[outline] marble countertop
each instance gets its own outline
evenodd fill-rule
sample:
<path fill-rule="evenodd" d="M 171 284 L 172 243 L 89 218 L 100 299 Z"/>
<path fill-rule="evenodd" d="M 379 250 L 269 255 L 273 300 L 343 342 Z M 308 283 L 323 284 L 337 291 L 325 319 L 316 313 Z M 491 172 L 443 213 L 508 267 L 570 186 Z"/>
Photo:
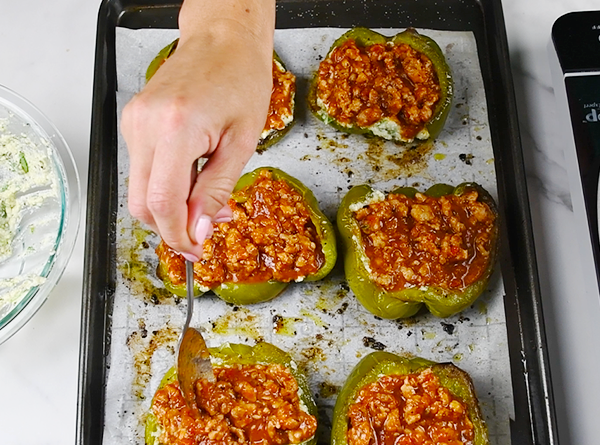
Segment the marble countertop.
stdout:
<path fill-rule="evenodd" d="M 581 262 L 574 234 L 568 230 L 575 221 L 564 163 L 565 156 L 558 132 L 556 106 L 549 67 L 547 47 L 553 22 L 565 12 L 599 8 L 596 0 L 503 0 L 503 4 L 527 175 L 549 353 L 560 440 L 562 444 L 593 445 L 598 443 L 596 429 L 596 399 L 600 398 L 600 380 L 596 377 L 600 364 L 600 299 L 586 296 L 582 283 Z M 18 2 L 3 2 L 0 12 L 0 41 L 4 42 L 0 67 L 0 83 L 24 96 L 39 107 L 61 131 L 71 148 L 80 172 L 83 191 L 87 183 L 87 173 L 96 23 L 100 0 L 22 0 Z M 84 247 L 82 230 L 66 272 L 46 303 L 27 325 L 0 347 L 0 444 L 66 444 L 75 442 L 80 321 Z M 35 418 L 36 428 L 27 427 L 31 418 Z"/>

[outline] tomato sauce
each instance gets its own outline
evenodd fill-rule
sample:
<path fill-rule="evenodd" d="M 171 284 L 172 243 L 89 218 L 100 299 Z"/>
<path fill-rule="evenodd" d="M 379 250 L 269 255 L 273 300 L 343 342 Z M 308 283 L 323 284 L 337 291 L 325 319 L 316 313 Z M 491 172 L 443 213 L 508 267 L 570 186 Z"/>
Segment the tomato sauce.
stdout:
<path fill-rule="evenodd" d="M 431 118 L 441 94 L 440 84 L 433 64 L 429 58 L 406 44 L 376 44 L 365 47 L 358 46 L 354 40 L 349 39 L 331 52 L 327 58 L 320 63 L 318 74 L 317 97 L 325 104 L 327 113 L 342 124 L 368 127 L 386 117 L 402 125 L 402 136 L 406 139 L 413 139 Z"/>
<path fill-rule="evenodd" d="M 434 445 L 438 444 L 455 445 L 472 445 L 475 436 L 474 427 L 469 417 L 466 405 L 451 394 L 448 389 L 440 385 L 439 380 L 428 367 L 419 374 L 397 375 L 386 375 L 360 389 L 355 402 L 349 407 L 347 440 L 349 445 Z"/>
<path fill-rule="evenodd" d="M 276 364 L 266 365 L 237 365 L 229 367 L 221 366 L 214 367 L 216 383 L 200 380 L 196 381 L 196 398 L 200 414 L 195 416 L 185 403 L 177 382 L 170 383 L 157 391 L 152 404 L 152 411 L 159 425 L 158 438 L 160 443 L 172 445 L 242 445 L 246 444 L 277 445 L 297 444 L 306 441 L 315 435 L 317 423 L 317 419 L 302 408 L 298 392 L 298 384 L 291 372 L 285 366 Z"/>
<path fill-rule="evenodd" d="M 267 118 L 264 130 L 283 130 L 289 122 L 293 119 L 295 87 L 295 78 L 294 74 L 284 69 L 279 63 L 273 60 L 273 85 Z"/>
<path fill-rule="evenodd" d="M 489 266 L 495 225 L 495 215 L 487 204 L 478 200 L 478 191 L 472 190 L 460 196 L 451 195 L 435 198 L 419 193 L 413 198 L 398 194 L 389 194 L 384 201 L 373 203 L 358 210 L 355 215 L 361 230 L 363 246 L 369 259 L 370 273 L 375 282 L 385 290 L 395 291 L 418 286 L 436 286 L 446 289 L 458 290 L 463 289 L 480 279 Z"/>
<path fill-rule="evenodd" d="M 242 192 L 247 198 L 244 202 L 228 201 L 233 213 L 233 220 L 228 223 L 214 224 L 214 231 L 212 237 L 203 243 L 204 254 L 194 265 L 195 280 L 202 285 L 211 288 L 225 282 L 242 283 L 253 283 L 274 280 L 285 282 L 302 279 L 308 275 L 316 273 L 326 261 L 316 229 L 311 219 L 310 210 L 302 195 L 285 181 L 274 179 L 268 170 L 263 170 L 255 182 Z M 156 248 L 159 259 L 167 270 L 168 276 L 174 285 L 185 284 L 185 259 L 163 242 Z"/>

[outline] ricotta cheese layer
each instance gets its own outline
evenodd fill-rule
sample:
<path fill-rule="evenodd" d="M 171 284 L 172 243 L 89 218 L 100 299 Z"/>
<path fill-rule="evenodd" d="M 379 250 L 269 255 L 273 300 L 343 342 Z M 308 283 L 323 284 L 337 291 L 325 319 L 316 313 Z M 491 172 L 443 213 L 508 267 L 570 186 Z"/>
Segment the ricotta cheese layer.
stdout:
<path fill-rule="evenodd" d="M 47 141 L 35 142 L 25 134 L 16 134 L 9 129 L 9 120 L 3 117 L 0 121 L 0 316 L 7 312 L 7 306 L 12 307 L 34 287 L 41 284 L 46 280 L 38 273 L 33 273 L 29 270 L 22 271 L 17 268 L 21 259 L 36 254 L 36 248 L 23 240 L 32 235 L 40 226 L 47 223 L 46 219 L 54 217 L 46 215 L 40 219 L 35 212 L 46 204 L 49 199 L 58 199 L 58 181 L 50 155 L 50 146 Z M 47 237 L 55 239 L 56 234 Z M 47 239 L 50 243 L 55 240 Z"/>

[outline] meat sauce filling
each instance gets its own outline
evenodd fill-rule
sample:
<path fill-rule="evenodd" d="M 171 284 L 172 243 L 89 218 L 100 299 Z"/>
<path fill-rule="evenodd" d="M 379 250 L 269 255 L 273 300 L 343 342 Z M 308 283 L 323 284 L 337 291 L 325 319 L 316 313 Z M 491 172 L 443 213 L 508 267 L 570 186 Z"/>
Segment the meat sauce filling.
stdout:
<path fill-rule="evenodd" d="M 294 74 L 284 69 L 275 59 L 273 62 L 273 86 L 266 123 L 263 131 L 278 130 L 283 130 L 286 126 L 293 118 L 293 114 L 295 87 L 295 78 Z"/>
<path fill-rule="evenodd" d="M 470 190 L 460 196 L 450 195 L 434 198 L 417 192 L 415 199 L 399 194 L 389 194 L 386 199 L 361 208 L 355 214 L 361 230 L 364 249 L 369 261 L 371 278 L 386 291 L 395 291 L 418 286 L 437 286 L 445 289 L 458 290 L 463 289 L 477 281 L 489 266 L 495 222 L 495 215 L 486 203 L 478 201 L 479 193 L 475 190 Z"/>
<path fill-rule="evenodd" d="M 358 46 L 354 40 L 349 39 L 331 52 L 329 56 L 320 63 L 318 74 L 317 97 L 326 107 L 326 112 L 342 125 L 368 127 L 386 117 L 391 119 L 402 126 L 402 137 L 412 140 L 432 117 L 436 105 L 440 98 L 440 84 L 433 64 L 427 56 L 406 44 L 376 44 L 365 47 Z"/>
<path fill-rule="evenodd" d="M 310 210 L 302 195 L 285 181 L 274 179 L 268 170 L 263 170 L 254 183 L 241 192 L 248 198 L 243 202 L 237 202 L 231 198 L 228 203 L 233 213 L 232 222 L 215 224 L 212 237 L 206 240 L 203 245 L 203 257 L 194 265 L 195 281 L 209 289 L 226 282 L 245 283 L 265 282 L 273 279 L 282 282 L 298 280 L 317 272 L 324 263 L 325 259 L 315 226 L 311 219 Z M 171 283 L 175 285 L 185 284 L 185 259 L 163 242 L 156 249 L 160 261 L 164 265 Z"/>
<path fill-rule="evenodd" d="M 464 403 L 452 395 L 447 388 L 441 386 L 439 380 L 428 367 L 418 374 L 398 375 L 387 375 L 361 389 L 354 404 L 349 407 L 347 439 L 349 445 L 472 445 L 474 438 L 474 426 L 469 418 L 467 408 Z"/>
<path fill-rule="evenodd" d="M 185 403 L 177 382 L 170 383 L 158 390 L 153 401 L 152 410 L 160 427 L 158 431 L 158 442 L 170 445 L 231 445 L 235 444 L 272 445 L 298 444 L 307 440 L 314 436 L 317 424 L 316 418 L 303 410 L 298 393 L 298 385 L 295 378 L 285 366 L 277 364 L 267 365 L 239 365 L 231 367 L 214 367 L 216 382 L 212 383 L 205 380 L 197 380 L 196 385 L 196 398 L 200 414 L 195 416 Z"/>

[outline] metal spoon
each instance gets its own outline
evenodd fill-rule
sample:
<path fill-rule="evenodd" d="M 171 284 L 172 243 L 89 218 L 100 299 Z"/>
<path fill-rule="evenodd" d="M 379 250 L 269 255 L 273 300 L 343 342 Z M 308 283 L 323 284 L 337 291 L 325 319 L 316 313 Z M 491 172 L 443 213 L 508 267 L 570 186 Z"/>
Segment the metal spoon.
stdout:
<path fill-rule="evenodd" d="M 187 405 L 194 413 L 198 413 L 195 392 L 195 384 L 198 379 L 205 379 L 214 383 L 215 379 L 210 358 L 210 353 L 202 336 L 199 331 L 189 326 L 191 321 L 193 310 L 194 288 L 194 277 L 193 262 L 186 260 L 187 311 L 187 315 L 178 349 L 177 368 L 178 381 L 183 395 Z M 192 179 L 191 184 L 194 185 L 197 172 L 197 163 L 194 163 L 192 171 Z"/>
<path fill-rule="evenodd" d="M 192 317 L 193 309 L 193 291 L 194 287 L 193 268 L 193 263 L 186 260 L 187 305 L 187 316 L 183 330 L 178 352 L 177 367 L 178 382 L 187 405 L 192 411 L 197 412 L 198 410 L 195 393 L 195 384 L 198 379 L 205 379 L 214 383 L 215 379 L 210 358 L 210 353 L 202 336 L 199 331 L 189 326 Z"/>

